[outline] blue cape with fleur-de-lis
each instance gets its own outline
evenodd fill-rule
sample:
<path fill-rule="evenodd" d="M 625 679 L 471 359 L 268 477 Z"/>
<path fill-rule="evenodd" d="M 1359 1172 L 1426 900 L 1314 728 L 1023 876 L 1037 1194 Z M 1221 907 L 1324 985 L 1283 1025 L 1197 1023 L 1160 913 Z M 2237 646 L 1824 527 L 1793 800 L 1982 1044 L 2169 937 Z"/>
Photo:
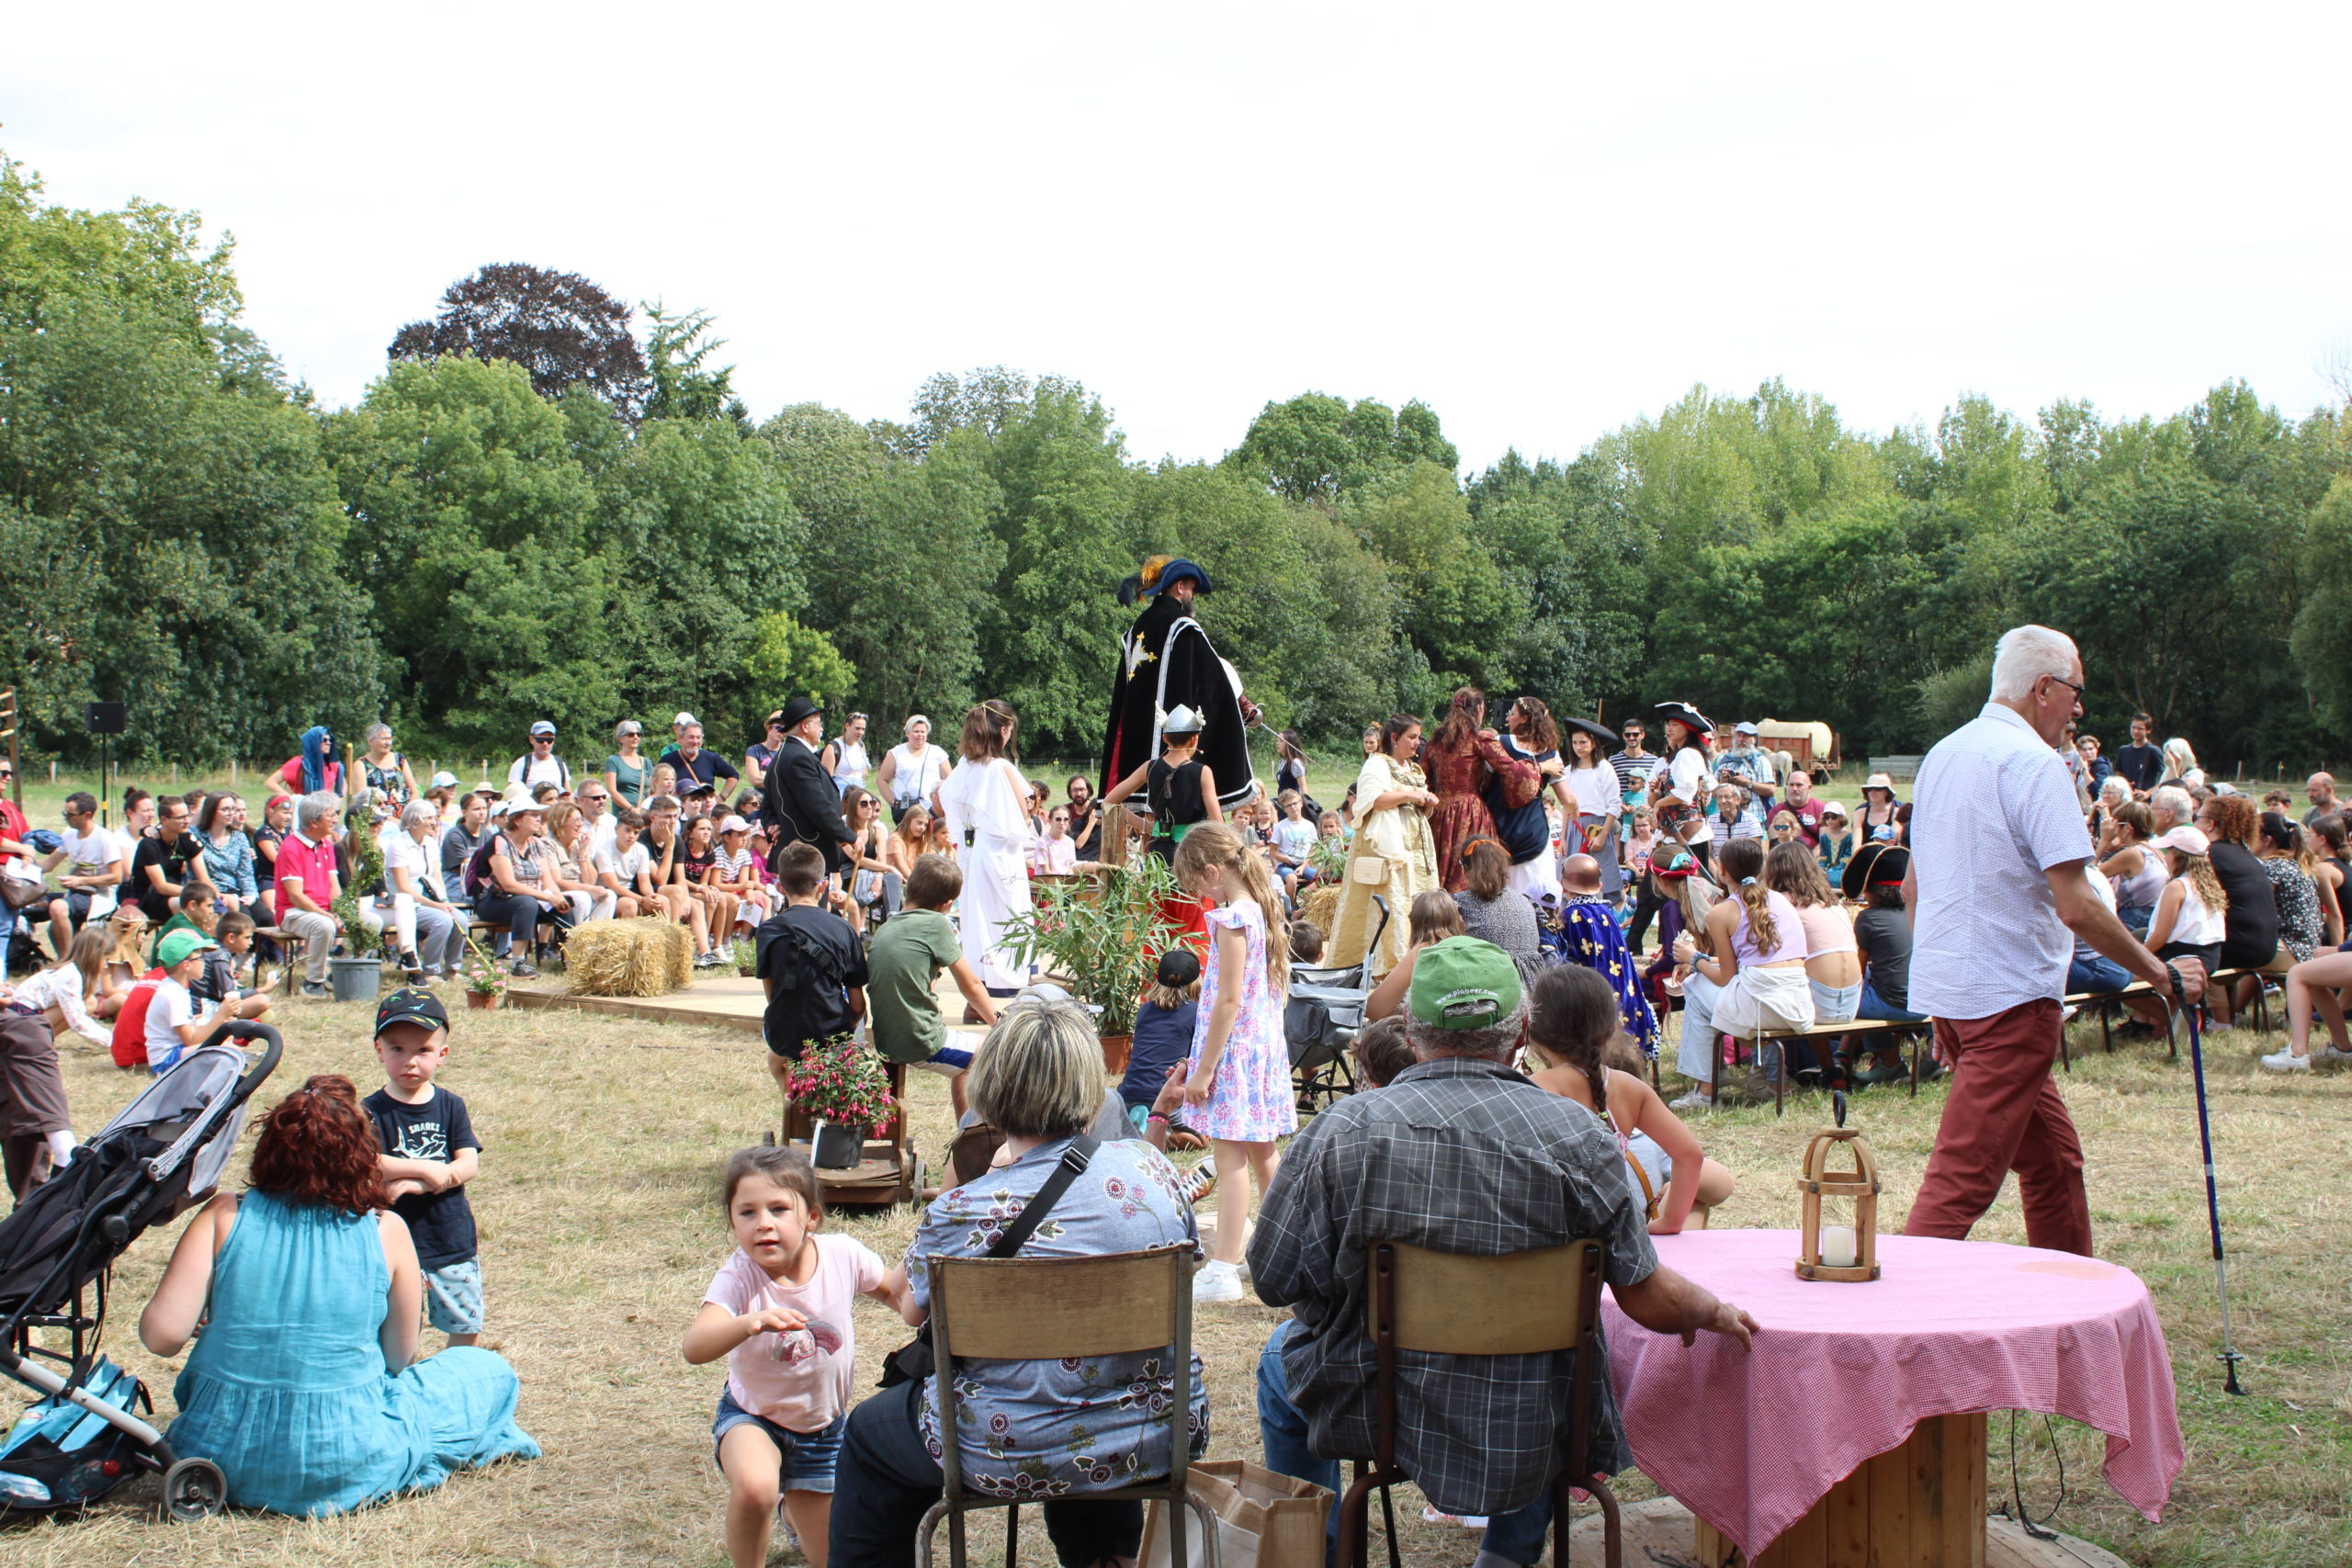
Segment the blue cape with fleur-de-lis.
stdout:
<path fill-rule="evenodd" d="M 1660 1040 L 1660 1026 L 1641 985 L 1640 976 L 1612 908 L 1599 897 L 1571 897 L 1561 909 L 1570 960 L 1596 971 L 1609 983 L 1617 998 L 1624 1029 L 1646 1057 L 1657 1057 Z"/>

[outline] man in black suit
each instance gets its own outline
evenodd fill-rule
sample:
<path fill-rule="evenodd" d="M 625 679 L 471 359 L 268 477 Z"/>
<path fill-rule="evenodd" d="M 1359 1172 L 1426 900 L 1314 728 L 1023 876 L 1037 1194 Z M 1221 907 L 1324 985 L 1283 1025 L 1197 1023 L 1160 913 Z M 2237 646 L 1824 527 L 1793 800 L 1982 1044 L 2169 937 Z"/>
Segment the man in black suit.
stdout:
<path fill-rule="evenodd" d="M 763 819 L 776 829 L 769 863 L 773 871 L 785 846 L 795 841 L 808 841 L 823 854 L 829 879 L 838 878 L 851 836 L 840 811 L 840 792 L 818 756 L 822 723 L 820 709 L 806 697 L 795 697 L 780 713 L 785 733 L 762 786 L 761 809 Z"/>

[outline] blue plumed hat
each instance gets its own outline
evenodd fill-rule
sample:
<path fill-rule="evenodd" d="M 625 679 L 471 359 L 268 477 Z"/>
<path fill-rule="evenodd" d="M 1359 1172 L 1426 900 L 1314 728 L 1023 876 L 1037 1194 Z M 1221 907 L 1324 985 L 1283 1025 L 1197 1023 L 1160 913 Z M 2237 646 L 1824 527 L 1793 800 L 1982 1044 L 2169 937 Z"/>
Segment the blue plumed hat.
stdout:
<path fill-rule="evenodd" d="M 1131 604 L 1140 598 L 1157 594 L 1178 580 L 1189 578 L 1196 583 L 1196 592 L 1204 594 L 1213 592 L 1213 585 L 1205 570 L 1196 563 L 1181 557 L 1154 556 L 1146 561 L 1139 572 L 1123 581 L 1118 591 L 1119 602 L 1124 605 Z"/>

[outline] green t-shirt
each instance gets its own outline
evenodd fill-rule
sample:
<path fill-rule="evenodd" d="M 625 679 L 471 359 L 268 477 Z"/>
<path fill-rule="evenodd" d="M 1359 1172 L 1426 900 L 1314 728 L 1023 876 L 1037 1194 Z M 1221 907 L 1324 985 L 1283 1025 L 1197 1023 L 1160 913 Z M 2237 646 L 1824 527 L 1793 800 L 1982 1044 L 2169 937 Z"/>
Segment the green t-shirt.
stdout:
<path fill-rule="evenodd" d="M 652 764 L 641 756 L 634 766 L 616 753 L 606 756 L 603 771 L 614 773 L 616 791 L 629 807 L 642 808 L 647 795 Z"/>
<path fill-rule="evenodd" d="M 917 909 L 892 916 L 873 936 L 867 947 L 867 998 L 873 1043 L 884 1059 L 907 1065 L 926 1061 L 946 1044 L 946 1024 L 933 988 L 937 975 L 963 956 L 959 940 L 948 917 L 940 911 Z"/>

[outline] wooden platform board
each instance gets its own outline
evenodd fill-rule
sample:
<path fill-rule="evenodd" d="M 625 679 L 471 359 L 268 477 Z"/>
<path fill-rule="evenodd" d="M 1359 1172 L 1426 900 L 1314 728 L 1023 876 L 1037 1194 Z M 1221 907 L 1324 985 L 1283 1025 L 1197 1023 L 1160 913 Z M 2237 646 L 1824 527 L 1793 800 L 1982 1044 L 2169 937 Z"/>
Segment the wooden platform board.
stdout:
<path fill-rule="evenodd" d="M 758 1037 L 765 1005 L 760 980 L 715 971 L 699 972 L 687 987 L 651 998 L 595 997 L 572 993 L 564 976 L 548 974 L 533 980 L 510 982 L 506 1005 L 522 1008 L 584 1010 L 660 1022 L 710 1025 L 744 1031 Z M 935 989 L 951 1034 L 969 1034 L 974 1043 L 986 1031 L 960 1023 L 966 1003 L 951 979 L 944 972 Z"/>
<path fill-rule="evenodd" d="M 1702 1568 L 1694 1549 L 1693 1519 L 1690 1511 L 1673 1498 L 1661 1498 L 1627 1506 L 1623 1511 L 1623 1561 L 1631 1568 Z M 1995 1517 L 1986 1522 L 1986 1568 L 2129 1568 L 2123 1560 L 2090 1543 L 2062 1534 L 2053 1541 L 2036 1541 L 2013 1521 Z M 1576 1568 L 1604 1568 L 1603 1524 L 1597 1512 L 1581 1507 L 1571 1535 L 1571 1556 Z M 1373 1560 L 1381 1562 L 1381 1551 L 1375 1544 Z"/>

